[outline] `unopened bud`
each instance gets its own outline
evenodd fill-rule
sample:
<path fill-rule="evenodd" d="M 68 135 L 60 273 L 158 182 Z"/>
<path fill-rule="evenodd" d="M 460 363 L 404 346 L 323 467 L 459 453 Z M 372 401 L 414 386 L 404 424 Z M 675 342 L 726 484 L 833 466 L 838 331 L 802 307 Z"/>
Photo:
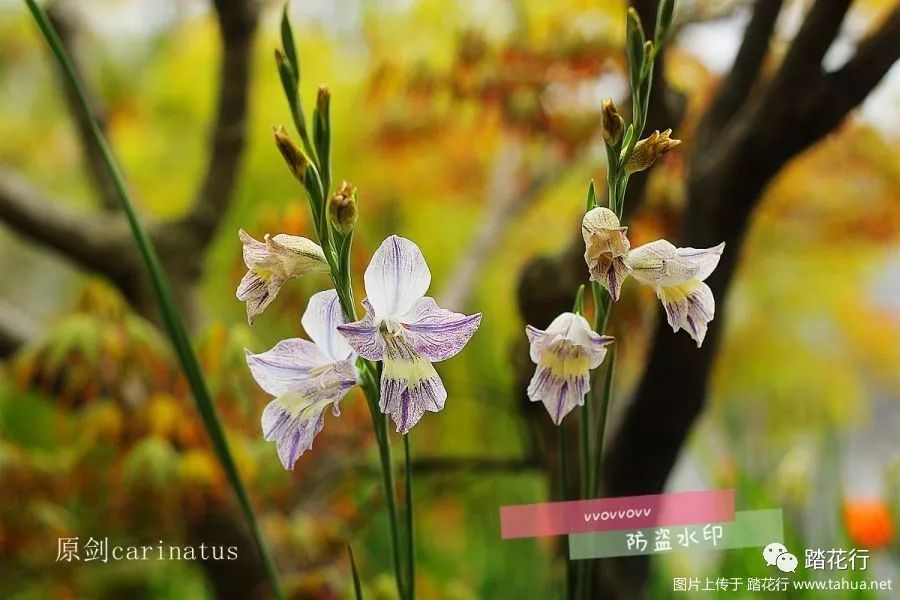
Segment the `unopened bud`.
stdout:
<path fill-rule="evenodd" d="M 624 129 L 624 121 L 611 99 L 607 99 L 602 102 L 601 118 L 603 138 L 606 143 L 611 146 L 616 146 L 621 139 Z"/>
<path fill-rule="evenodd" d="M 651 166 L 658 158 L 681 143 L 681 140 L 670 138 L 671 129 L 668 129 L 661 133 L 657 130 L 647 138 L 641 140 L 636 144 L 632 153 L 625 166 L 625 172 L 629 174 L 645 170 Z"/>
<path fill-rule="evenodd" d="M 334 195 L 329 199 L 328 206 L 328 214 L 332 227 L 337 231 L 344 235 L 351 233 L 356 223 L 358 217 L 357 198 L 357 189 L 344 180 Z"/>
<path fill-rule="evenodd" d="M 316 102 L 317 110 L 324 119 L 327 120 L 329 114 L 330 102 L 330 92 L 327 86 L 321 85 L 318 89 Z"/>
<path fill-rule="evenodd" d="M 302 183 L 305 181 L 306 169 L 309 164 L 309 160 L 290 138 L 283 126 L 278 126 L 273 128 L 274 136 L 277 148 L 283 157 L 292 174 Z"/>

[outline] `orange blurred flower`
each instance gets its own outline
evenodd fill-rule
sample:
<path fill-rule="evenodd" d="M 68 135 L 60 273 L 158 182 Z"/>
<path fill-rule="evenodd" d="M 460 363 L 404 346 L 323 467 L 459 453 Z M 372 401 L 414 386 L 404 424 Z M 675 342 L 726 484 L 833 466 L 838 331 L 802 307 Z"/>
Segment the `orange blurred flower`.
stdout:
<path fill-rule="evenodd" d="M 885 501 L 876 499 L 872 500 L 858 499 L 860 500 L 846 500 L 844 504 L 844 521 L 847 534 L 854 543 L 869 549 L 878 549 L 887 547 L 893 540 L 893 521 L 890 507 Z"/>

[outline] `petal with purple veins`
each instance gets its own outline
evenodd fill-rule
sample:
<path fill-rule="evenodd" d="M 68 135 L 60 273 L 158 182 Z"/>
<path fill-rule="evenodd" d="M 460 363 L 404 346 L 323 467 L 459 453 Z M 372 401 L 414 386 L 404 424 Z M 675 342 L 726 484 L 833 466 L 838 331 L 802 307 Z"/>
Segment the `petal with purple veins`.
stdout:
<path fill-rule="evenodd" d="M 382 360 L 384 353 L 384 343 L 374 320 L 375 316 L 372 308 L 367 299 L 361 302 L 366 311 L 365 317 L 358 321 L 337 326 L 338 331 L 357 354 L 365 359 L 374 361 Z"/>
<path fill-rule="evenodd" d="M 634 277 L 644 284 L 656 287 L 667 287 L 679 285 L 691 279 L 704 280 L 710 275 L 717 265 L 724 249 L 724 243 L 714 247 L 704 249 L 688 248 L 677 248 L 666 240 L 658 240 L 639 247 L 629 252 L 626 259 Z"/>
<path fill-rule="evenodd" d="M 378 317 L 392 316 L 397 317 L 408 312 L 419 298 L 423 297 L 431 282 L 431 275 L 421 251 L 417 245 L 408 239 L 393 235 L 385 240 L 374 254 L 364 274 L 364 282 L 367 296 Z"/>
<path fill-rule="evenodd" d="M 398 433 L 405 433 L 416 424 L 426 411 L 438 412 L 444 408 L 447 395 L 446 389 L 431 363 L 416 352 L 402 334 L 387 336 L 385 340 L 385 351 L 382 374 L 380 407 L 383 412 L 391 415 L 396 425 Z"/>
<path fill-rule="evenodd" d="M 338 331 L 337 327 L 344 324 L 346 320 L 336 290 L 332 289 L 314 294 L 310 299 L 301 320 L 302 325 L 312 341 L 316 343 L 325 355 L 336 361 L 344 360 L 352 353 L 352 349 L 345 338 Z"/>
<path fill-rule="evenodd" d="M 479 327 L 482 317 L 481 312 L 469 316 L 438 307 L 433 298 L 426 297 L 417 300 L 410 311 L 400 319 L 401 325 L 406 332 L 409 343 L 416 352 L 428 361 L 435 362 L 446 360 L 457 354 L 467 343 Z"/>
<path fill-rule="evenodd" d="M 276 442 L 277 453 L 285 469 L 292 470 L 296 461 L 301 455 L 312 447 L 314 438 L 324 427 L 324 410 L 328 403 L 324 402 L 308 404 L 294 397 L 286 397 L 274 400 L 267 405 L 262 415 L 262 427 L 265 440 Z"/>
<path fill-rule="evenodd" d="M 317 376 L 316 372 L 331 364 L 331 360 L 325 356 L 316 344 L 300 338 L 294 338 L 281 341 L 269 351 L 257 354 L 246 351 L 246 360 L 253 376 L 261 388 L 272 396 L 276 396 L 307 389 L 310 385 L 310 380 L 314 380 Z"/>
<path fill-rule="evenodd" d="M 701 281 L 694 279 L 677 286 L 659 288 L 657 292 L 659 298 L 663 304 L 669 324 L 676 333 L 680 329 L 684 329 L 696 342 L 698 347 L 701 346 L 707 331 L 708 324 L 715 316 L 715 299 L 709 286 Z"/>

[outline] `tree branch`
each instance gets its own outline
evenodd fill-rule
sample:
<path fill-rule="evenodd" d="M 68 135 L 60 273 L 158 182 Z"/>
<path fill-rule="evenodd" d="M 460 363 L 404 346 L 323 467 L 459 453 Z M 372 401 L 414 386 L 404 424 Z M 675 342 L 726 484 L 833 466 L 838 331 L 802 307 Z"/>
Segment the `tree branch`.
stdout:
<path fill-rule="evenodd" d="M 64 206 L 59 200 L 47 197 L 18 175 L 0 166 L 0 220 L 20 233 L 41 244 L 49 247 L 84 267 L 110 275 L 119 272 L 125 266 L 123 250 L 125 235 L 124 222 L 117 218 L 103 218 L 81 214 Z"/>
<path fill-rule="evenodd" d="M 824 124 L 839 122 L 846 113 L 862 102 L 865 98 L 900 57 L 900 4 L 897 4 L 879 28 L 860 43 L 854 56 L 842 67 L 826 76 L 825 95 L 820 103 L 820 116 Z"/>
<path fill-rule="evenodd" d="M 73 90 L 67 85 L 63 85 L 69 111 L 75 122 L 78 136 L 90 180 L 103 208 L 108 211 L 118 210 L 119 206 L 114 184 L 103 159 L 102 154 L 91 133 L 91 124 L 79 107 Z M 79 44 L 79 24 L 73 14 L 58 2 L 53 2 L 47 5 L 47 13 L 63 44 L 69 51 L 73 66 L 84 87 L 91 111 L 104 134 L 106 133 L 107 115 L 104 107 L 99 99 L 99 95 L 93 88 L 80 59 Z"/>
<path fill-rule="evenodd" d="M 708 140 L 727 123 L 743 104 L 757 79 L 768 50 L 772 34 L 784 0 L 757 0 L 750 21 L 746 28 L 741 45 L 731 70 L 722 83 L 717 94 L 707 110 L 698 129 L 698 140 Z"/>
<path fill-rule="evenodd" d="M 260 7 L 256 0 L 215 0 L 214 4 L 222 40 L 222 54 L 216 115 L 211 134 L 209 162 L 193 208 L 185 220 L 193 226 L 195 239 L 200 248 L 205 248 L 215 233 L 231 202 L 246 142 L 247 119 L 254 38 L 259 19 Z"/>
<path fill-rule="evenodd" d="M 809 84 L 823 76 L 822 61 L 827 51 L 839 33 L 840 28 L 853 0 L 817 0 L 809 10 L 801 27 L 790 46 L 782 63 L 775 75 L 765 97 L 765 104 L 782 103 L 785 95 L 800 91 L 802 96 L 807 96 Z"/>

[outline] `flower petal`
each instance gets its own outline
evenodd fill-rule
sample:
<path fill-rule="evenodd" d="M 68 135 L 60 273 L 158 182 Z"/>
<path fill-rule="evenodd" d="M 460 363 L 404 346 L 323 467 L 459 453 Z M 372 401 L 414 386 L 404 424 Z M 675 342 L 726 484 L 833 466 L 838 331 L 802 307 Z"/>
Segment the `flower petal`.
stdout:
<path fill-rule="evenodd" d="M 589 378 L 587 370 L 578 375 L 560 376 L 556 369 L 549 365 L 539 364 L 527 390 L 528 397 L 533 401 L 539 401 L 543 403 L 555 425 L 561 424 L 563 418 L 577 406 L 583 405 L 585 396 L 589 388 Z"/>
<path fill-rule="evenodd" d="M 382 360 L 384 349 L 384 344 L 374 321 L 375 314 L 369 302 L 367 298 L 361 302 L 366 311 L 365 317 L 360 321 L 336 326 L 338 331 L 358 355 L 369 360 Z"/>
<path fill-rule="evenodd" d="M 543 402 L 556 425 L 576 406 L 584 404 L 584 396 L 589 389 L 589 371 L 599 366 L 607 353 L 606 346 L 613 342 L 613 338 L 597 334 L 583 317 L 574 313 L 568 312 L 557 316 L 545 332 L 530 326 L 525 328 L 531 344 L 530 353 L 532 360 L 538 365 L 527 391 L 530 400 Z"/>
<path fill-rule="evenodd" d="M 245 265 L 248 269 L 252 269 L 256 264 L 264 259 L 268 254 L 268 250 L 266 244 L 257 240 L 251 236 L 243 229 L 239 229 L 239 238 L 242 244 L 242 254 Z"/>
<path fill-rule="evenodd" d="M 393 235 L 385 240 L 374 254 L 371 261 L 364 274 L 364 282 L 369 301 L 379 317 L 390 316 L 398 317 L 408 312 L 415 301 L 424 296 L 430 284 L 431 275 L 424 258 L 418 246 L 408 239 Z"/>
<path fill-rule="evenodd" d="M 268 441 L 275 441 L 278 455 L 285 469 L 292 470 L 297 459 L 306 451 L 311 448 L 315 437 L 324 427 L 324 412 L 327 402 L 309 403 L 295 396 L 288 396 L 273 400 L 265 408 L 261 419 L 264 438 Z"/>
<path fill-rule="evenodd" d="M 397 427 L 397 432 L 404 434 L 417 423 L 425 411 L 438 412 L 443 409 L 447 396 L 446 389 L 431 363 L 416 352 L 402 333 L 395 335 L 388 335 L 385 339 L 385 349 L 381 385 L 380 407 L 383 412 L 391 415 Z"/>
<path fill-rule="evenodd" d="M 336 290 L 332 289 L 314 294 L 310 299 L 301 320 L 302 325 L 312 341 L 316 343 L 325 355 L 335 361 L 343 360 L 352 354 L 352 349 L 344 337 L 338 332 L 337 326 L 347 323 Z"/>
<path fill-rule="evenodd" d="M 264 239 L 269 253 L 267 262 L 273 270 L 282 269 L 285 280 L 316 272 L 328 272 L 330 268 L 321 247 L 313 241 L 303 237 L 284 234 L 278 234 L 271 237 L 267 234 Z"/>
<path fill-rule="evenodd" d="M 248 323 L 252 325 L 256 317 L 263 312 L 268 305 L 274 300 L 284 283 L 284 279 L 268 272 L 251 269 L 244 276 L 239 284 L 236 293 L 237 299 L 246 303 Z"/>
<path fill-rule="evenodd" d="M 632 270 L 623 257 L 611 257 L 605 254 L 593 261 L 587 260 L 590 270 L 590 280 L 599 282 L 607 289 L 615 302 L 619 299 L 622 285 L 625 279 L 631 274 Z"/>
<path fill-rule="evenodd" d="M 629 250 L 630 244 L 626 235 L 627 227 L 621 226 L 619 219 L 614 212 L 605 207 L 596 207 L 584 214 L 582 225 L 583 238 L 586 245 L 586 257 L 589 261 L 603 253 L 607 253 L 613 257 L 623 256 Z"/>
<path fill-rule="evenodd" d="M 401 326 L 406 330 L 408 340 L 417 353 L 429 361 L 436 362 L 448 359 L 455 355 L 466 345 L 480 325 L 482 314 L 478 313 L 468 316 L 438 307 L 434 299 L 429 296 L 417 300 L 410 311 L 400 319 Z"/>
<path fill-rule="evenodd" d="M 708 285 L 697 279 L 692 279 L 678 286 L 662 287 L 657 290 L 657 295 L 662 302 L 666 312 L 668 323 L 676 333 L 680 328 L 686 330 L 700 347 L 705 337 L 708 324 L 714 317 L 715 311 L 715 300 L 711 290 Z"/>
<path fill-rule="evenodd" d="M 531 359 L 534 363 L 538 363 L 540 361 L 540 357 L 547 343 L 548 338 L 552 340 L 553 334 L 548 335 L 548 334 L 545 330 L 541 330 L 528 324 L 526 327 L 526 332 L 530 345 L 530 355 Z"/>
<path fill-rule="evenodd" d="M 613 338 L 594 333 L 590 325 L 584 317 L 571 312 L 566 312 L 557 316 L 544 331 L 531 326 L 526 326 L 526 331 L 531 345 L 530 354 L 532 361 L 537 364 L 541 361 L 544 351 L 557 342 L 563 340 L 591 350 L 597 342 L 601 348 L 612 342 Z"/>
<path fill-rule="evenodd" d="M 316 344 L 300 338 L 293 338 L 281 341 L 269 351 L 257 354 L 246 351 L 246 360 L 254 378 L 262 389 L 271 395 L 278 396 L 308 388 L 311 380 L 315 380 L 319 375 L 311 372 L 331 364 L 331 359 L 324 354 Z"/>
<path fill-rule="evenodd" d="M 724 248 L 724 243 L 714 247 L 705 249 L 685 248 L 677 248 L 666 240 L 658 240 L 639 247 L 629 252 L 626 261 L 633 270 L 633 276 L 642 283 L 656 287 L 677 286 L 691 279 L 704 280 L 710 275 L 717 265 Z"/>

